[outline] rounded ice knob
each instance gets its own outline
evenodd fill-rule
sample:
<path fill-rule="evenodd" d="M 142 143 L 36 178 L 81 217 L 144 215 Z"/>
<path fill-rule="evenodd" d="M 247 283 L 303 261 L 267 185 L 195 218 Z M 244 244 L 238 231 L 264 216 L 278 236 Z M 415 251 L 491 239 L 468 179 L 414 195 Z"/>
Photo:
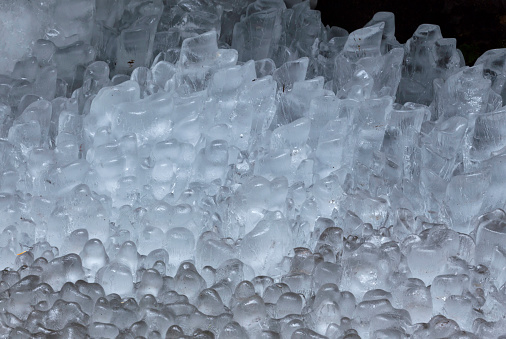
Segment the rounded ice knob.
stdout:
<path fill-rule="evenodd" d="M 157 270 L 151 268 L 144 271 L 138 288 L 137 294 L 140 296 L 150 294 L 154 296 L 157 296 L 163 285 L 163 278 Z"/>
<path fill-rule="evenodd" d="M 107 264 L 109 260 L 109 258 L 104 247 L 102 243 L 99 239 L 89 239 L 85 244 L 80 256 L 84 267 L 94 272 L 98 271 L 99 269 Z"/>
<path fill-rule="evenodd" d="M 114 262 L 100 269 L 97 274 L 97 282 L 102 285 L 106 294 L 117 293 L 123 295 L 127 295 L 131 293 L 133 289 L 133 279 L 131 271 L 129 267 L 123 264 L 116 262 Z"/>

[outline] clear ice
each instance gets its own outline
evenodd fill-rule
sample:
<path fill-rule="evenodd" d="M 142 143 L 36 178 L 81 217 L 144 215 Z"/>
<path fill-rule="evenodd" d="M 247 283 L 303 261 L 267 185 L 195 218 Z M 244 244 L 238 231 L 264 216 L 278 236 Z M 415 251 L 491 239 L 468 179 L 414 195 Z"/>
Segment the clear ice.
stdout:
<path fill-rule="evenodd" d="M 324 27 L 314 1 L 283 0 L 2 0 L 0 8 L 0 264 L 0 338 L 267 338 L 292 339 L 413 338 L 504 338 L 506 334 L 506 112 L 506 48 L 485 52 L 472 67 L 467 67 L 454 39 L 443 37 L 438 25 L 422 24 L 405 44 L 396 41 L 394 13 L 379 12 L 362 28 L 350 33 L 339 27 Z"/>

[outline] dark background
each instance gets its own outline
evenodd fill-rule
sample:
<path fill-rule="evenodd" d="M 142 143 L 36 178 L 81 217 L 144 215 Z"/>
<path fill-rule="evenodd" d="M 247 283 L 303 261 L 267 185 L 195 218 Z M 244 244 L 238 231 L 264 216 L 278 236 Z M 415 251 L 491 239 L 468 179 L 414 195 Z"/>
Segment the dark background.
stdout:
<path fill-rule="evenodd" d="M 412 35 L 419 25 L 425 23 L 436 24 L 440 26 L 444 38 L 457 38 L 457 47 L 463 52 L 467 65 L 472 65 L 479 56 L 489 49 L 500 48 L 506 48 L 506 0 L 371 0 L 319 0 L 316 9 L 321 11 L 321 15 L 324 25 L 343 27 L 350 32 L 364 26 L 373 16 L 376 12 L 383 11 L 394 12 L 396 20 L 396 38 L 401 43 L 405 43 Z"/>

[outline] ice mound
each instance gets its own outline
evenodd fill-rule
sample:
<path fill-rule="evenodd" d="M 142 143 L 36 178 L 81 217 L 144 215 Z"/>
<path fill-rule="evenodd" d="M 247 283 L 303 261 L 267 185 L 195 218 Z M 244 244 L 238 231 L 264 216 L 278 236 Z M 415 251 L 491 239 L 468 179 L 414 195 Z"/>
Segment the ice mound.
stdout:
<path fill-rule="evenodd" d="M 169 0 L 57 0 L 32 2 L 23 0 L 0 2 L 0 122 L 0 265 L 0 338 L 315 338 L 498 338 L 506 334 L 506 116 L 505 106 L 506 49 L 490 50 L 467 68 L 454 39 L 444 38 L 436 25 L 422 24 L 404 45 L 396 40 L 393 13 L 378 12 L 364 28 L 350 33 L 340 27 L 324 27 L 312 1 L 252 0 L 229 1 Z"/>

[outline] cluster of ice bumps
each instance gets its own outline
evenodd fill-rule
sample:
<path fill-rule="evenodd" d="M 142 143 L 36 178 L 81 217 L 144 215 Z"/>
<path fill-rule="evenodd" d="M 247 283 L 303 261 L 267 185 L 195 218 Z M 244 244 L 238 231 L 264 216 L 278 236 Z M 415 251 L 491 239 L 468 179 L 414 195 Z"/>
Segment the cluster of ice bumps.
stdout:
<path fill-rule="evenodd" d="M 0 55 L 0 232 L 0 338 L 295 338 L 497 338 L 506 333 L 506 107 L 506 49 L 489 50 L 471 67 L 466 67 L 454 39 L 443 38 L 437 25 L 422 24 L 403 46 L 394 37 L 394 14 L 381 11 L 363 28 L 350 33 L 339 27 L 325 27 L 309 2 L 271 0 L 69 0 L 5 0 L 0 3 Z"/>

